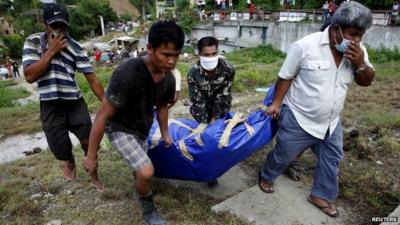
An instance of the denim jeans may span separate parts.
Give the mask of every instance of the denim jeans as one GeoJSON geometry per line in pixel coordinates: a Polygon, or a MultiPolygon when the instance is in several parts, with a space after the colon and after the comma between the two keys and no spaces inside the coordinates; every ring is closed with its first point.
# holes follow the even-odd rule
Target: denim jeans
{"type": "Polygon", "coordinates": [[[276,144],[273,150],[268,153],[265,164],[261,172],[261,176],[267,181],[272,182],[281,174],[291,161],[295,160],[297,156],[310,147],[319,160],[314,170],[313,185],[310,195],[331,201],[335,201],[338,194],[338,183],[339,163],[343,158],[343,132],[340,120],[331,136],[328,131],[324,139],[322,140],[312,136],[302,129],[297,122],[293,113],[287,105],[283,105],[281,111],[278,125],[278,129],[276,139],[276,144]]]}

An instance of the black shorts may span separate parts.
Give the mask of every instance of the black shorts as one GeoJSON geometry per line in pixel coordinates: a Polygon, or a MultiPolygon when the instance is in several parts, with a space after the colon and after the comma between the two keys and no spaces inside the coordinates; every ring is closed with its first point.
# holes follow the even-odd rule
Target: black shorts
{"type": "MultiPolygon", "coordinates": [[[[91,124],[91,119],[87,109],[87,106],[83,98],[76,100],[61,100],[41,101],[40,104],[42,127],[45,133],[48,144],[50,149],[57,159],[62,160],[73,160],[72,149],[72,145],[68,131],[72,133],[81,141],[87,141],[89,137],[92,123],[91,124]]],[[[87,150],[87,144],[82,146],[86,156],[87,150]]]]}

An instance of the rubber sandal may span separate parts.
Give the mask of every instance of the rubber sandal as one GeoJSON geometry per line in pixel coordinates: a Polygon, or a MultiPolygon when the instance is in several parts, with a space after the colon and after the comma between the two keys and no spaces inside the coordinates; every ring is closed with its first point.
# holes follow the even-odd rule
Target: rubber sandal
{"type": "MultiPolygon", "coordinates": [[[[327,204],[329,205],[325,206],[321,206],[317,204],[312,200],[310,196],[309,196],[307,200],[309,201],[307,202],[309,202],[315,206],[327,215],[334,218],[338,217],[340,214],[338,210],[339,209],[335,209],[336,212],[333,214],[331,214],[324,210],[325,209],[331,209],[329,201],[327,204]]],[[[325,201],[327,202],[326,199],[325,201]]]]}

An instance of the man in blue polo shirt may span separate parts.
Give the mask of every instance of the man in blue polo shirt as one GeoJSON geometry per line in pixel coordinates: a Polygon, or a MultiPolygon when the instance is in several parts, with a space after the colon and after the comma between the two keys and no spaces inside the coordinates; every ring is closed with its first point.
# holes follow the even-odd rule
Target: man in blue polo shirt
{"type": "MultiPolygon", "coordinates": [[[[30,83],[37,82],[40,96],[40,105],[42,126],[45,133],[49,147],[52,152],[57,159],[64,161],[64,178],[69,181],[76,179],[76,169],[74,157],[72,151],[72,145],[69,136],[69,131],[76,135],[86,155],[91,125],[91,119],[87,109],[86,103],[82,97],[80,90],[74,78],[77,70],[84,74],[91,88],[101,102],[104,94],[103,87],[96,77],[90,64],[87,52],[80,44],[69,36],[67,32],[69,24],[69,16],[67,11],[62,5],[56,4],[46,4],[43,15],[44,17],[46,32],[38,33],[30,35],[26,40],[23,49],[23,67],[26,80],[30,83]]],[[[91,173],[93,185],[98,189],[104,186],[97,180],[97,170],[91,173]]]]}

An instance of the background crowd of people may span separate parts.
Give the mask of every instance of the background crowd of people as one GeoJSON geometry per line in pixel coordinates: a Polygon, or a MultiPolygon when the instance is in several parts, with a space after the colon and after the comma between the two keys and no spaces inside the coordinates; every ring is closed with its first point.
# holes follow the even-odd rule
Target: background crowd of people
{"type": "Polygon", "coordinates": [[[6,63],[4,64],[0,64],[0,77],[1,79],[14,78],[20,78],[21,76],[19,70],[19,66],[18,62],[14,60],[7,57],[6,58],[6,63]]]}

